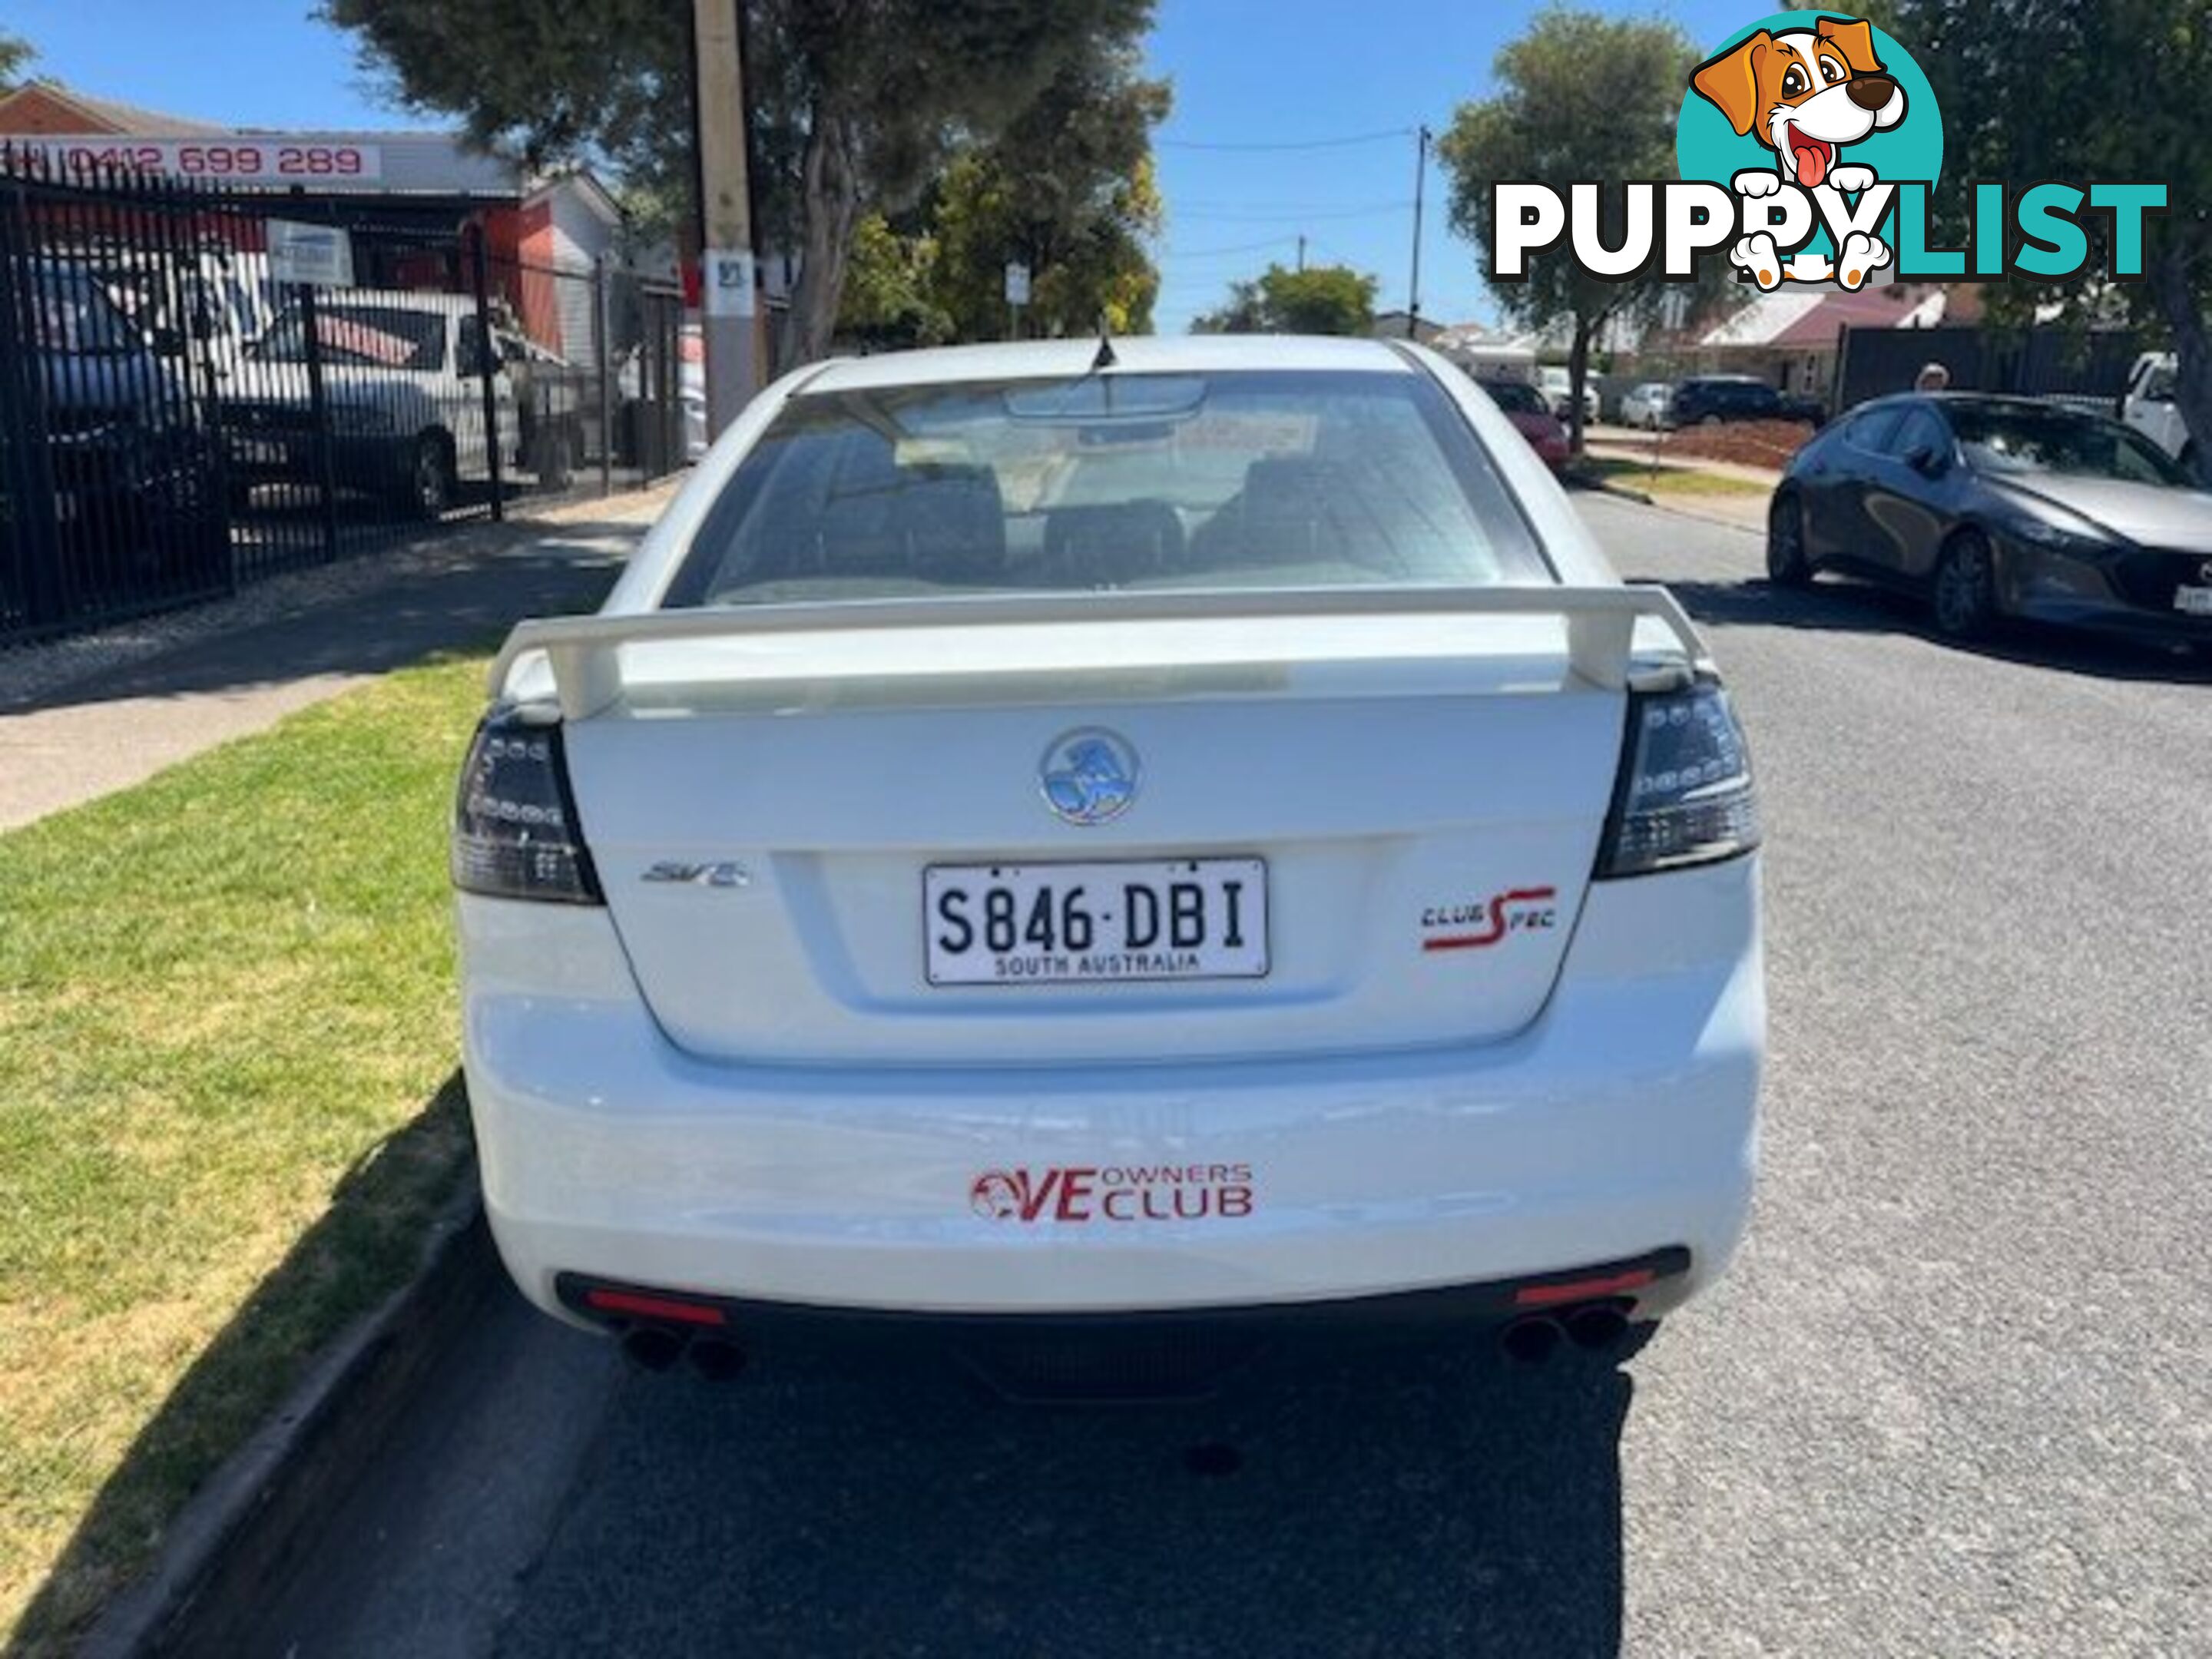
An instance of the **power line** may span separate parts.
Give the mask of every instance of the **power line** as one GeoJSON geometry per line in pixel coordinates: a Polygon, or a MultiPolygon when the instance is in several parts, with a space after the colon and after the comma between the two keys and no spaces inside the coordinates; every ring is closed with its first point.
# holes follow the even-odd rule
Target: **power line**
{"type": "Polygon", "coordinates": [[[1170,217],[1185,221],[1266,223],[1319,222],[1391,216],[1404,213],[1413,206],[1412,198],[1369,207],[1325,211],[1243,212],[1180,209],[1170,206],[1168,210],[1170,217]]]}
{"type": "Polygon", "coordinates": [[[1285,246],[1297,241],[1296,235],[1285,234],[1252,242],[1209,249],[1186,251],[1171,248],[1163,251],[1163,259],[1187,260],[1236,255],[1285,246]]]}
{"type": "Polygon", "coordinates": [[[1315,140],[1267,142],[1220,142],[1157,138],[1153,143],[1160,148],[1215,151],[1249,152],[1291,151],[1337,148],[1399,139],[1413,134],[1415,128],[1399,127],[1383,131],[1315,140]]]}
{"type": "Polygon", "coordinates": [[[1340,195],[1328,198],[1259,198],[1243,194],[1230,198],[1176,198],[1180,205],[1200,211],[1281,211],[1293,213],[1325,213],[1339,210],[1356,209],[1364,210],[1370,200],[1369,197],[1349,198],[1340,195]]]}

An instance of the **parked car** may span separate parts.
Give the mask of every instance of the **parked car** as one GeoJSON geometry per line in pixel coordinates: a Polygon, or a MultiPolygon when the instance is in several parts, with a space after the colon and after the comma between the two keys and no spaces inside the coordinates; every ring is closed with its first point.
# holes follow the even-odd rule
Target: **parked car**
{"type": "Polygon", "coordinates": [[[1517,431],[1555,473],[1565,466],[1570,458],[1570,436],[1538,389],[1517,380],[1484,380],[1478,383],[1517,431]]]}
{"type": "Polygon", "coordinates": [[[1769,384],[1744,375],[1702,375],[1685,379],[1675,386],[1668,404],[1666,422],[1671,428],[1756,420],[1798,420],[1809,422],[1817,428],[1825,422],[1825,410],[1816,399],[1784,395],[1769,384]]]}
{"type": "Polygon", "coordinates": [[[23,293],[35,416],[43,430],[46,465],[52,479],[54,514],[62,549],[80,568],[94,555],[170,577],[227,580],[228,533],[216,483],[216,459],[189,383],[116,305],[96,268],[72,260],[40,259],[26,264],[23,293]]]}
{"type": "MultiPolygon", "coordinates": [[[[319,301],[314,312],[331,428],[331,471],[339,487],[386,496],[410,514],[434,518],[456,503],[462,483],[489,480],[490,463],[483,385],[486,338],[471,296],[405,291],[345,290],[319,301]]],[[[313,478],[315,463],[313,410],[307,376],[306,313],[295,306],[281,313],[265,334],[248,346],[223,405],[233,486],[313,478]]],[[[491,332],[493,404],[506,464],[525,461],[523,407],[516,388],[533,349],[527,343],[495,328],[491,332]]],[[[544,413],[558,429],[569,429],[577,417],[577,389],[570,378],[544,413]]]]}
{"type": "Polygon", "coordinates": [[[1666,423],[1673,389],[1668,383],[1649,382],[1638,386],[1624,396],[1621,402],[1621,419],[1623,423],[1632,428],[1657,430],[1666,423]]]}
{"type": "Polygon", "coordinates": [[[101,263],[101,279],[110,295],[163,356],[183,361],[192,376],[227,380],[242,358],[246,346],[267,329],[277,312],[276,286],[270,276],[267,255],[225,250],[158,256],[132,250],[108,255],[101,263]]]}
{"type": "Polygon", "coordinates": [[[1779,584],[1802,584],[1822,568],[1846,572],[1926,593],[1942,633],[1971,638],[2010,617],[2212,647],[2212,497],[2143,435],[2111,420],[2042,401],[1966,393],[1892,396],[1867,404],[1796,452],[1771,501],[1767,550],[1768,574],[1779,584]]]}
{"type": "Polygon", "coordinates": [[[2176,354],[2169,352],[2140,354],[2132,367],[2127,386],[2119,400],[2118,415],[2124,423],[2138,431],[2176,460],[2193,477],[2203,481],[2205,474],[2175,398],[2174,385],[2178,371],[2176,354]]]}
{"type": "MultiPolygon", "coordinates": [[[[1539,386],[1553,415],[1562,422],[1566,422],[1572,408],[1571,380],[1569,370],[1565,366],[1548,365],[1540,369],[1539,386]]],[[[1586,375],[1583,398],[1583,422],[1586,426],[1596,423],[1600,414],[1600,400],[1597,390],[1586,375]]]]}
{"type": "Polygon", "coordinates": [[[453,829],[467,1073],[490,1226],[515,1282],[543,1310],[621,1337],[638,1361],[726,1373],[757,1325],[796,1305],[1036,1328],[1059,1316],[1498,1320],[1524,1357],[1571,1339],[1601,1346],[1712,1282],[1736,1245],[1750,1195],[1763,1031],[1754,786],[1732,704],[1689,620],[1662,588],[1624,586],[1505,417],[1445,360],[1396,342],[1202,336],[966,347],[814,363],[758,395],[737,441],[712,449],[596,616],[526,623],[506,642],[460,781],[453,829]]]}

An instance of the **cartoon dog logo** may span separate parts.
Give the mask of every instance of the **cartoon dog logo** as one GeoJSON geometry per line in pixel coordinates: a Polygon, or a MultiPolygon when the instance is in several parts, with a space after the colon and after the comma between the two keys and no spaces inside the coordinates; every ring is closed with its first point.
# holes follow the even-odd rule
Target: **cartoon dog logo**
{"type": "MultiPolygon", "coordinates": [[[[1900,124],[1906,113],[1906,93],[1878,59],[1868,21],[1821,15],[1811,29],[1760,30],[1698,66],[1692,76],[1692,88],[1724,113],[1738,137],[1753,136],[1776,155],[1777,167],[1735,173],[1731,184],[1740,197],[1771,196],[1788,182],[1814,191],[1862,192],[1877,181],[1873,168],[1840,161],[1843,147],[1900,124]]],[[[1853,231],[1833,258],[1802,252],[1784,263],[1771,234],[1758,232],[1741,238],[1730,250],[1730,260],[1768,291],[1783,281],[1818,282],[1834,276],[1848,290],[1860,288],[1874,270],[1892,263],[1892,250],[1875,235],[1853,231]]]]}

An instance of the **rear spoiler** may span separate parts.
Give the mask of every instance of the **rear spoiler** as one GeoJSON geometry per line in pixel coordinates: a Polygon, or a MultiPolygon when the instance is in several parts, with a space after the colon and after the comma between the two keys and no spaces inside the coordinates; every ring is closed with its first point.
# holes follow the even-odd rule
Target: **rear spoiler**
{"type": "Polygon", "coordinates": [[[1566,622],[1571,671],[1600,690],[1620,690],[1632,684],[1635,624],[1646,617],[1664,624],[1681,647],[1684,668],[1694,671],[1708,662],[1702,640],[1672,592],[1656,585],[1162,591],[1100,595],[1079,592],[994,595],[967,599],[732,606],[526,621],[514,629],[491,666],[488,683],[494,701],[503,698],[517,662],[538,653],[548,658],[563,717],[580,720],[611,707],[623,695],[622,655],[626,647],[810,632],[1304,617],[1330,618],[1449,614],[1488,617],[1559,617],[1566,622]]]}

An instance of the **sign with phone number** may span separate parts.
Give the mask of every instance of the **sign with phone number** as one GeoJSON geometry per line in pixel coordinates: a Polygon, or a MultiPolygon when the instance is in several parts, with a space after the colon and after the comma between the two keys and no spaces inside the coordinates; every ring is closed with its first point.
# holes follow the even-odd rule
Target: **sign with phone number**
{"type": "Polygon", "coordinates": [[[65,173],[89,174],[108,168],[242,183],[306,182],[316,179],[374,180],[381,176],[381,154],[378,145],[251,139],[71,141],[57,143],[11,139],[6,141],[13,152],[36,156],[65,173]]]}

